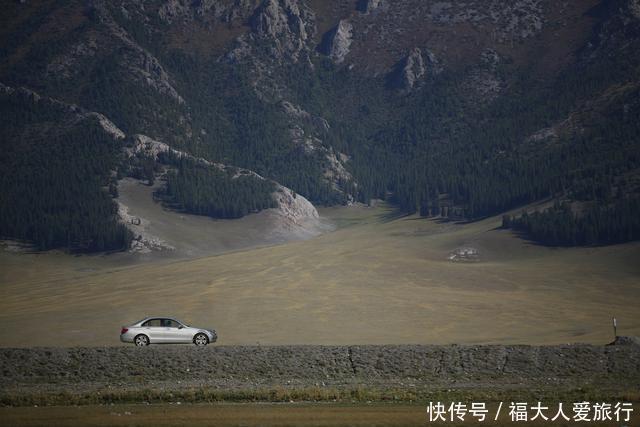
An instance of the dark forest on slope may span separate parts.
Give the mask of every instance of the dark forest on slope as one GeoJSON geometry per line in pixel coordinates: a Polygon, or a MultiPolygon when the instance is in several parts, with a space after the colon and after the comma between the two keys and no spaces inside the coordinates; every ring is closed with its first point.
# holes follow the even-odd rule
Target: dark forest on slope
{"type": "Polygon", "coordinates": [[[164,156],[163,161],[175,167],[178,170],[170,170],[166,175],[166,186],[159,196],[163,198],[166,204],[175,208],[194,214],[226,219],[240,218],[250,213],[254,213],[278,206],[271,194],[276,190],[274,182],[265,181],[235,168],[229,168],[225,170],[219,170],[213,166],[200,164],[193,160],[171,156],[164,156]]]}
{"type": "Polygon", "coordinates": [[[3,94],[0,98],[0,121],[3,131],[0,147],[0,236],[31,240],[41,250],[62,247],[75,251],[95,251],[120,250],[128,247],[132,237],[128,229],[115,219],[117,208],[108,189],[115,191],[111,175],[119,157],[119,144],[106,135],[94,117],[60,132],[56,125],[65,119],[65,114],[25,100],[15,102],[3,94]]]}

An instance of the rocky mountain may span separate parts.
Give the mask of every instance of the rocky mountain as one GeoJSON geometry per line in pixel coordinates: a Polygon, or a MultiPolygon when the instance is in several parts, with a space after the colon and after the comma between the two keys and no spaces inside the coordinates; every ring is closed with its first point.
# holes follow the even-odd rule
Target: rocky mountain
{"type": "MultiPolygon", "coordinates": [[[[221,0],[217,1],[137,0],[10,1],[0,16],[0,75],[4,111],[16,116],[15,97],[41,100],[21,104],[17,120],[2,120],[3,146],[21,144],[2,157],[3,174],[12,176],[32,150],[42,151],[45,141],[58,140],[70,129],[91,134],[85,155],[86,165],[109,163],[110,172],[102,169],[94,188],[117,188],[117,176],[137,174],[143,179],[162,176],[168,166],[154,156],[126,157],[134,135],[143,135],[187,157],[251,172],[290,189],[316,204],[335,204],[386,198],[408,212],[456,218],[474,218],[495,214],[535,200],[550,198],[572,205],[576,225],[585,211],[614,218],[609,235],[638,236],[625,207],[637,197],[639,144],[637,139],[640,11],[638,0],[520,0],[508,3],[499,1],[375,0],[221,0]],[[95,123],[111,132],[114,148],[107,159],[95,159],[95,123]],[[57,113],[63,104],[75,112],[57,113]],[[625,212],[618,217],[609,210],[625,212]]],[[[243,192],[222,210],[235,217],[269,205],[268,188],[246,181],[240,189],[214,172],[188,170],[203,164],[181,162],[174,182],[188,190],[204,179],[220,191],[243,192]]],[[[2,236],[35,238],[16,220],[2,229],[2,236]]],[[[182,205],[201,211],[204,200],[194,201],[181,193],[182,205]]],[[[19,198],[16,180],[4,179],[3,187],[19,198]]],[[[211,214],[221,202],[208,192],[206,207],[211,214]]],[[[22,219],[22,212],[4,207],[3,216],[22,219]]],[[[100,235],[99,226],[82,234],[100,235]]],[[[9,199],[6,206],[20,205],[9,199]]]]}

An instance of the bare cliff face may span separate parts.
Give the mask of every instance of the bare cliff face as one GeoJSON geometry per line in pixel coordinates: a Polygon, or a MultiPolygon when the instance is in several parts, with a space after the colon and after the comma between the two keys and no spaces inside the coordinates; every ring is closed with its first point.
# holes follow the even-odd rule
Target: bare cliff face
{"type": "Polygon", "coordinates": [[[334,63],[339,64],[345,61],[346,56],[349,54],[350,49],[353,39],[353,26],[348,20],[344,19],[339,21],[338,25],[327,35],[325,51],[328,57],[332,59],[334,63]]]}

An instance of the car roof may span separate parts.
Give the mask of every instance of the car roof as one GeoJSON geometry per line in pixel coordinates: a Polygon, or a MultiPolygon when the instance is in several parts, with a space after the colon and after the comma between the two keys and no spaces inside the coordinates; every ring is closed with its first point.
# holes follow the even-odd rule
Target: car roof
{"type": "Polygon", "coordinates": [[[149,320],[156,319],[164,319],[173,320],[177,322],[182,324],[183,322],[172,317],[166,316],[148,316],[133,324],[137,324],[145,322],[149,320]]]}

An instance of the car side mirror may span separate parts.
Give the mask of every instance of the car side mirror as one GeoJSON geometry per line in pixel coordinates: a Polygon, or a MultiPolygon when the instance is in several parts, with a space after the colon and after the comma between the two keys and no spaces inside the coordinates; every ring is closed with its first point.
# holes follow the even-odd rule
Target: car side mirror
{"type": "Polygon", "coordinates": [[[183,325],[179,325],[178,329],[182,329],[185,327],[183,325]]]}

